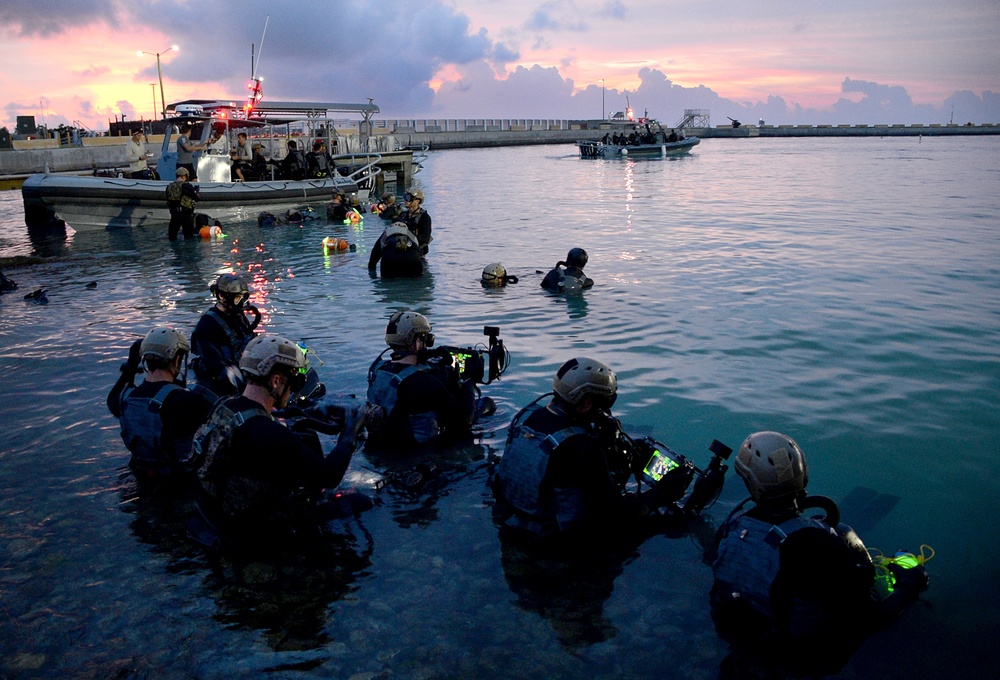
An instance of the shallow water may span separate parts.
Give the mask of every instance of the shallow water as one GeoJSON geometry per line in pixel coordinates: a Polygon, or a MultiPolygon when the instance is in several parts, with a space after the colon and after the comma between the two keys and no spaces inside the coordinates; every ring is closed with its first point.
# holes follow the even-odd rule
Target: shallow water
{"type": "Polygon", "coordinates": [[[491,521],[486,460],[502,453],[506,425],[519,407],[549,389],[552,374],[565,359],[586,354],[619,371],[618,414],[631,432],[655,435],[702,465],[713,437],[735,446],[751,431],[774,428],[796,437],[810,461],[810,490],[840,499],[860,485],[901,499],[884,519],[843,508],[868,545],[888,551],[932,545],[931,588],[888,629],[871,638],[837,675],[846,678],[980,675],[990,660],[982,633],[997,630],[998,485],[992,473],[1000,447],[1000,139],[705,140],[689,157],[659,161],[580,160],[571,146],[433,152],[417,178],[435,225],[429,275],[414,282],[369,278],[364,262],[382,223],[372,217],[358,230],[316,222],[261,231],[255,224],[227,225],[224,242],[171,243],[157,230],[73,235],[66,243],[31,242],[24,230],[19,193],[0,194],[0,257],[41,252],[59,257],[6,272],[21,288],[0,298],[0,674],[18,676],[228,677],[263,673],[278,677],[717,677],[730,648],[717,637],[707,609],[711,576],[699,543],[746,493],[733,474],[700,531],[648,540],[634,551],[557,582],[528,568],[500,544],[491,521]],[[483,342],[482,325],[499,325],[514,361],[500,382],[484,387],[500,407],[477,444],[441,453],[440,477],[415,492],[371,488],[379,473],[408,466],[357,453],[349,477],[380,500],[362,519],[338,525],[327,551],[290,565],[248,565],[241,581],[211,567],[148,503],[136,501],[116,423],[103,404],[131,341],[158,323],[192,329],[209,302],[207,285],[230,266],[251,276],[267,330],[306,341],[324,362],[318,371],[332,393],[364,395],[367,365],[381,349],[385,318],[408,306],[429,316],[442,343],[483,342]],[[573,245],[587,248],[595,287],[579,298],[548,297],[537,286],[542,274],[573,245]],[[522,280],[508,289],[484,291],[477,281],[483,265],[499,260],[522,280]],[[320,240],[338,234],[360,245],[358,252],[323,256],[320,240]],[[39,286],[48,290],[46,306],[22,298],[39,286]]]}

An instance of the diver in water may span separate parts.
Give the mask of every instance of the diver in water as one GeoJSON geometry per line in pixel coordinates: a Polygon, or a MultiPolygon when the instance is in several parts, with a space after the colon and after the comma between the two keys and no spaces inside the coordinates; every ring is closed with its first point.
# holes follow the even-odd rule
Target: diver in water
{"type": "Polygon", "coordinates": [[[594,285],[594,281],[585,275],[584,270],[589,258],[585,250],[576,246],[569,251],[565,261],[557,262],[556,266],[546,274],[540,285],[547,290],[554,292],[570,293],[577,292],[590,288],[594,285]]]}
{"type": "Polygon", "coordinates": [[[439,357],[431,349],[435,339],[429,322],[421,313],[402,311],[391,315],[386,328],[385,341],[392,351],[390,359],[377,358],[369,370],[367,398],[374,410],[368,425],[371,442],[377,446],[407,448],[449,440],[469,434],[476,418],[493,413],[495,406],[489,397],[480,398],[477,383],[482,381],[485,367],[482,357],[476,353],[468,360],[462,374],[448,362],[433,360],[439,357]]]}
{"type": "Polygon", "coordinates": [[[757,655],[771,650],[775,658],[794,663],[817,663],[849,654],[870,631],[887,622],[929,585],[922,561],[881,560],[878,569],[865,546],[852,528],[840,522],[838,506],[828,497],[807,495],[808,471],[804,455],[795,441],[777,432],[759,432],[746,437],[733,464],[751,496],[736,508],[718,531],[713,569],[715,580],[711,595],[713,615],[721,636],[753,649],[757,655]],[[820,519],[811,516],[817,508],[826,515],[820,519]]]}
{"type": "Polygon", "coordinates": [[[420,246],[420,250],[423,255],[428,254],[429,244],[432,240],[432,218],[423,207],[424,195],[421,190],[411,188],[404,195],[404,205],[406,210],[402,212],[398,219],[406,224],[407,228],[416,236],[420,246]]]}
{"type": "Polygon", "coordinates": [[[237,274],[227,273],[220,275],[210,288],[216,299],[215,304],[203,314],[192,335],[193,352],[198,356],[193,363],[197,384],[217,396],[236,395],[242,387],[242,377],[239,370],[239,359],[244,349],[255,335],[254,330],[261,319],[259,310],[249,303],[249,286],[237,274]],[[248,311],[254,316],[254,321],[249,321],[246,315],[248,311]]]}
{"type": "Polygon", "coordinates": [[[395,222],[385,229],[373,247],[368,263],[368,271],[374,271],[378,265],[380,273],[383,278],[397,277],[413,277],[420,276],[424,271],[424,260],[416,236],[401,222],[395,222]]]}
{"type": "Polygon", "coordinates": [[[494,288],[503,287],[509,284],[514,284],[518,283],[518,277],[513,275],[508,275],[506,270],[502,263],[497,262],[487,265],[483,270],[481,277],[481,285],[485,288],[494,288]]]}
{"type": "Polygon", "coordinates": [[[638,519],[652,513],[660,504],[660,492],[654,487],[639,495],[623,492],[623,476],[627,478],[630,468],[619,434],[620,425],[610,412],[617,395],[617,376],[606,364],[589,358],[575,358],[563,364],[553,377],[551,399],[546,405],[540,402],[544,395],[520,411],[512,422],[503,455],[497,468],[493,490],[497,499],[496,518],[503,529],[529,539],[570,544],[623,533],[626,528],[637,528],[638,519]]]}
{"type": "Polygon", "coordinates": [[[341,497],[324,498],[322,490],[335,488],[342,480],[353,454],[363,419],[358,411],[343,410],[337,445],[325,457],[314,435],[311,444],[275,417],[275,410],[287,407],[293,395],[304,388],[308,366],[305,355],[297,344],[277,336],[257,336],[246,346],[238,363],[247,383],[241,395],[227,398],[216,404],[208,420],[195,437],[194,450],[205,458],[199,473],[201,492],[199,506],[217,531],[224,546],[228,542],[242,547],[275,545],[319,530],[325,520],[372,507],[362,494],[345,503],[341,497]]]}
{"type": "Polygon", "coordinates": [[[195,432],[207,419],[212,404],[203,397],[184,388],[190,344],[182,332],[166,327],[156,327],[131,347],[128,363],[122,366],[122,374],[107,398],[108,408],[120,421],[122,439],[132,455],[128,464],[139,481],[171,478],[193,472],[192,443],[195,432]],[[137,386],[133,383],[135,376],[141,368],[145,369],[144,381],[137,386]]]}

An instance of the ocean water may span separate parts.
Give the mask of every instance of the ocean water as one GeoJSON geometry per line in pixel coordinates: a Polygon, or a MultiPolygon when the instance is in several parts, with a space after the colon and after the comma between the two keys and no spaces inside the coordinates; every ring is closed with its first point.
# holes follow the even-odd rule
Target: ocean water
{"type": "Polygon", "coordinates": [[[843,678],[980,677],[993,662],[988,643],[999,629],[1000,487],[994,473],[1000,442],[1000,137],[976,138],[706,140],[688,157],[650,161],[581,160],[572,145],[433,152],[416,178],[435,224],[429,274],[413,281],[383,281],[365,271],[368,251],[382,227],[373,216],[356,229],[318,221],[263,230],[251,223],[226,225],[224,241],[170,243],[159,230],[89,233],[48,241],[28,238],[18,191],[0,194],[0,256],[45,254],[42,263],[4,271],[21,286],[0,300],[0,677],[253,677],[432,678],[458,677],[655,678],[775,677],[739,657],[716,635],[707,604],[712,572],[701,556],[715,526],[747,495],[731,471],[720,501],[687,530],[651,538],[621,557],[594,546],[595,563],[582,572],[527,564],[497,538],[487,486],[489,461],[502,454],[507,424],[519,408],[549,389],[555,368],[572,356],[594,356],[619,371],[617,413],[631,433],[653,435],[702,465],[713,437],[735,447],[750,432],[773,428],[795,437],[809,458],[811,491],[842,501],[859,486],[899,501],[884,516],[861,504],[844,503],[843,514],[869,546],[888,551],[932,546],[931,587],[888,628],[873,635],[834,676],[843,678]],[[366,368],[380,351],[386,317],[407,306],[428,315],[442,344],[468,345],[484,341],[482,326],[498,324],[513,361],[501,380],[482,388],[500,407],[473,444],[440,452],[435,476],[415,489],[376,483],[417,463],[356,453],[348,482],[370,492],[379,504],[358,519],[332,524],[329,544],[302,560],[219,566],[193,547],[156,499],[137,499],[117,425],[103,402],[133,339],[160,323],[191,330],[210,302],[208,283],[232,268],[250,276],[266,330],[306,341],[324,363],[317,369],[331,394],[364,396],[366,368]],[[578,298],[552,297],[537,287],[542,275],[574,245],[587,248],[594,288],[578,298]],[[483,290],[477,281],[482,267],[497,260],[521,281],[503,290],[483,290]],[[358,244],[357,252],[324,256],[319,241],[332,234],[358,244]],[[37,288],[47,289],[48,305],[23,299],[37,288]]]}

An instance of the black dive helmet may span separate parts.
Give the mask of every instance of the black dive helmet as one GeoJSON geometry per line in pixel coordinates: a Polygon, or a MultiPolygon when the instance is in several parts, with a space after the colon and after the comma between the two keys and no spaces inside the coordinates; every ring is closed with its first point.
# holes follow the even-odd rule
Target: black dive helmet
{"type": "Polygon", "coordinates": [[[249,288],[246,282],[239,276],[233,273],[223,273],[209,288],[210,292],[222,300],[228,308],[228,314],[241,315],[248,310],[255,318],[249,325],[251,331],[256,328],[261,319],[261,313],[255,306],[249,303],[249,288]]]}
{"type": "Polygon", "coordinates": [[[567,266],[573,267],[584,268],[589,260],[587,253],[584,249],[577,247],[573,247],[568,253],[565,261],[567,266]]]}

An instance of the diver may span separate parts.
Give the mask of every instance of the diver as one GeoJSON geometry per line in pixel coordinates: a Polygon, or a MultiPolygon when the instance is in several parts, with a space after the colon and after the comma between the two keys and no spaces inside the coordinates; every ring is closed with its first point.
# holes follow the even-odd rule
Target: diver
{"type": "Polygon", "coordinates": [[[387,227],[373,246],[368,263],[368,271],[373,272],[378,265],[382,278],[401,277],[414,277],[422,275],[424,271],[424,258],[421,253],[419,244],[415,235],[411,233],[404,223],[396,222],[387,227]]]}
{"type": "Polygon", "coordinates": [[[369,370],[367,398],[372,410],[368,423],[369,441],[377,446],[407,448],[449,440],[469,434],[472,426],[478,418],[490,415],[495,411],[495,405],[489,397],[480,398],[477,382],[482,382],[486,364],[480,354],[474,352],[460,372],[451,362],[451,356],[444,357],[430,350],[435,340],[429,321],[421,314],[411,311],[399,311],[391,316],[386,327],[385,340],[392,352],[388,360],[383,359],[385,351],[372,364],[369,370]]]}
{"type": "Polygon", "coordinates": [[[617,376],[607,365],[589,358],[576,358],[564,363],[555,374],[551,393],[543,395],[520,411],[512,421],[503,456],[496,470],[493,488],[497,501],[495,518],[502,529],[528,539],[572,544],[581,540],[591,541],[599,534],[608,536],[640,528],[641,519],[652,514],[661,504],[660,490],[654,487],[638,494],[624,493],[624,485],[632,468],[620,437],[621,427],[610,411],[617,397],[617,376]],[[547,405],[539,402],[550,394],[552,398],[547,405]]]}
{"type": "Polygon", "coordinates": [[[308,168],[308,176],[311,178],[325,178],[333,176],[335,167],[333,159],[327,151],[326,143],[322,140],[316,139],[313,144],[312,150],[306,154],[306,160],[308,168]]]}
{"type": "Polygon", "coordinates": [[[502,263],[497,262],[487,265],[483,270],[481,277],[481,285],[485,288],[492,288],[503,287],[509,284],[514,284],[518,283],[518,277],[513,275],[508,275],[506,270],[502,263]]]}
{"type": "Polygon", "coordinates": [[[557,262],[556,266],[546,274],[540,285],[547,290],[554,292],[569,293],[579,292],[594,286],[594,281],[585,275],[584,270],[589,258],[586,251],[576,246],[568,252],[566,260],[557,262]]]}
{"type": "Polygon", "coordinates": [[[332,193],[331,202],[327,204],[327,216],[330,221],[336,224],[342,224],[347,221],[350,210],[347,204],[344,193],[339,187],[333,187],[332,193]]]}
{"type": "Polygon", "coordinates": [[[107,397],[108,408],[120,421],[122,439],[132,455],[128,464],[139,481],[173,478],[192,472],[197,463],[192,457],[192,443],[196,430],[208,419],[211,403],[201,396],[184,388],[190,344],[182,332],[166,327],[157,327],[131,346],[128,362],[121,367],[121,376],[107,397]],[[133,379],[143,367],[145,371],[143,382],[136,387],[133,379]]]}
{"type": "Polygon", "coordinates": [[[194,450],[205,458],[199,473],[201,489],[199,508],[217,531],[222,544],[272,546],[316,532],[325,520],[344,516],[344,511],[358,511],[372,506],[363,495],[353,494],[349,503],[338,493],[324,499],[323,490],[335,488],[342,480],[353,454],[363,419],[357,410],[342,410],[337,446],[325,457],[314,434],[307,440],[276,418],[275,411],[287,407],[293,395],[305,387],[308,364],[300,346],[279,336],[259,336],[250,341],[239,360],[246,382],[243,393],[217,402],[208,420],[195,437],[194,450]]]}
{"type": "Polygon", "coordinates": [[[777,432],[758,432],[745,438],[733,466],[751,495],[731,513],[717,534],[711,597],[713,616],[721,636],[737,643],[745,643],[757,654],[770,650],[783,662],[815,664],[851,652],[871,630],[887,622],[929,585],[922,561],[914,559],[909,569],[892,559],[884,560],[878,570],[865,546],[852,528],[840,522],[838,506],[828,497],[807,495],[808,471],[804,453],[794,440],[777,432]],[[812,516],[817,508],[825,515],[820,519],[812,516]]]}
{"type": "Polygon", "coordinates": [[[409,230],[416,236],[420,245],[420,250],[423,255],[428,254],[429,244],[432,240],[432,219],[423,207],[424,195],[421,190],[411,188],[404,195],[404,204],[406,209],[400,216],[400,220],[404,222],[409,230]]]}
{"type": "Polygon", "coordinates": [[[224,273],[209,288],[216,300],[215,304],[202,315],[192,335],[193,352],[198,356],[193,363],[197,384],[218,397],[237,394],[242,387],[242,377],[239,370],[239,359],[245,347],[254,337],[254,331],[261,318],[259,310],[249,302],[249,287],[243,279],[232,273],[224,273]],[[254,317],[253,322],[247,319],[246,312],[250,312],[254,317]]]}
{"type": "Polygon", "coordinates": [[[397,221],[403,213],[403,208],[396,201],[396,196],[390,192],[385,192],[379,201],[373,210],[382,219],[391,223],[397,221]]]}

